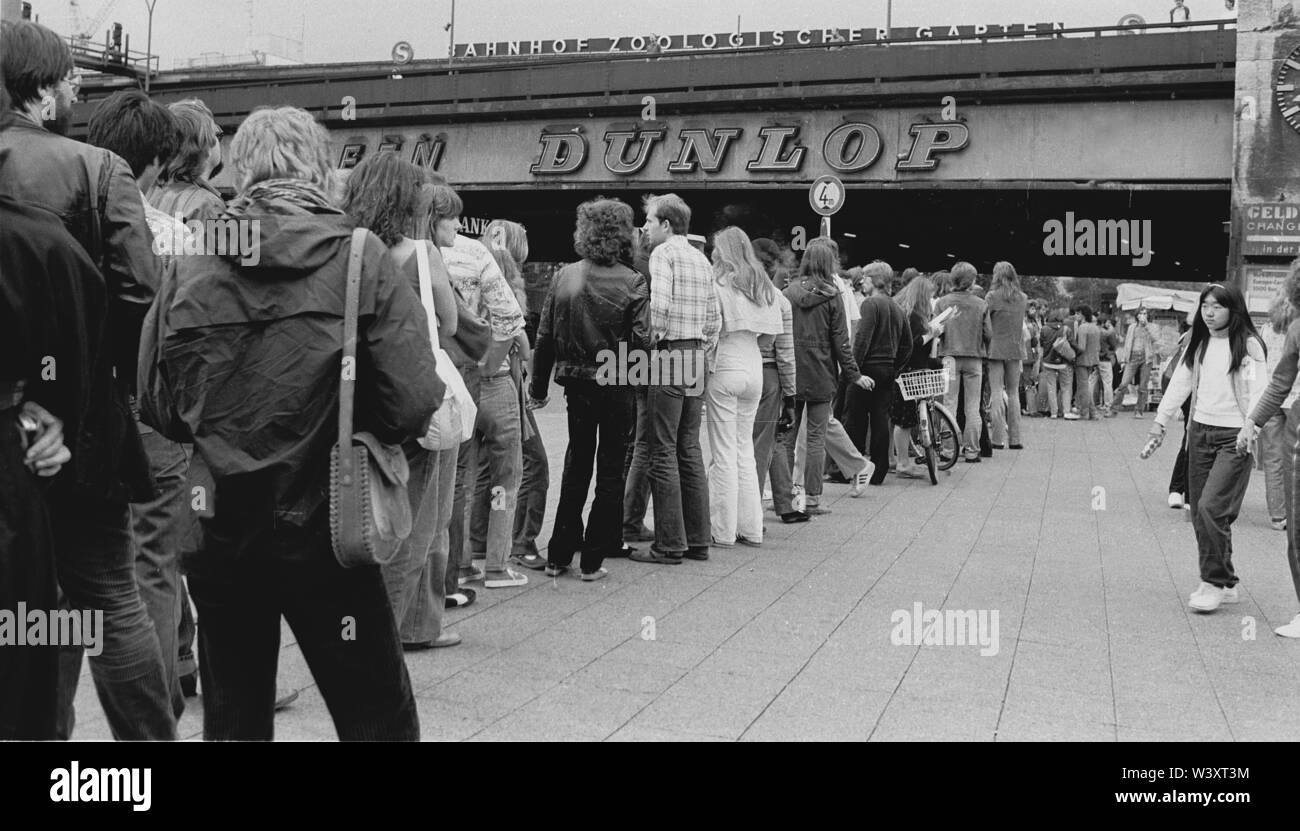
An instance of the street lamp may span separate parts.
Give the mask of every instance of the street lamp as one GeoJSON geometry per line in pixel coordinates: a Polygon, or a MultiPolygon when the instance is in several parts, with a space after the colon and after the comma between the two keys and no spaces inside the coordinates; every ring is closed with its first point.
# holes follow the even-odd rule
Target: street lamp
{"type": "Polygon", "coordinates": [[[449,33],[448,58],[450,67],[454,59],[454,47],[455,9],[455,0],[451,0],[450,22],[444,27],[449,33]]]}
{"type": "Polygon", "coordinates": [[[886,22],[886,27],[887,33],[892,27],[892,0],[886,0],[886,7],[887,5],[886,13],[887,17],[886,22]]]}
{"type": "Polygon", "coordinates": [[[152,51],[152,26],[154,9],[158,0],[145,0],[149,12],[146,53],[146,68],[145,89],[146,95],[150,90],[153,60],[152,51]]]}

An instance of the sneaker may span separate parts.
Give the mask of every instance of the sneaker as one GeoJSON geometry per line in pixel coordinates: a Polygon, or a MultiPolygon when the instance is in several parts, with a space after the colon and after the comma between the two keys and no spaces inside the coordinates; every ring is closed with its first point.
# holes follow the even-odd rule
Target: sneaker
{"type": "Polygon", "coordinates": [[[484,582],[485,588],[497,588],[518,587],[528,584],[528,577],[525,575],[507,568],[504,572],[487,575],[484,582]]]}
{"type": "Polygon", "coordinates": [[[1221,600],[1222,604],[1234,604],[1240,602],[1239,597],[1238,590],[1236,586],[1228,588],[1224,588],[1221,600]]]}
{"type": "Polygon", "coordinates": [[[1063,419],[1066,420],[1079,420],[1080,416],[1075,412],[1071,411],[1064,414],[1063,419]]]}
{"type": "Polygon", "coordinates": [[[545,576],[552,578],[556,578],[561,576],[569,571],[571,567],[567,565],[553,565],[548,562],[545,567],[545,576]]]}
{"type": "Polygon", "coordinates": [[[822,507],[818,505],[808,505],[803,512],[810,516],[825,515],[831,513],[831,509],[822,507]]]}
{"type": "Polygon", "coordinates": [[[1058,414],[1053,414],[1049,416],[1052,419],[1060,419],[1062,415],[1058,414]]]}
{"type": "Polygon", "coordinates": [[[458,579],[458,586],[462,587],[472,582],[476,582],[484,579],[485,573],[483,570],[477,569],[472,569],[473,574],[468,576],[460,576],[458,579]]]}
{"type": "Polygon", "coordinates": [[[718,547],[729,548],[734,547],[735,543],[733,542],[727,542],[721,541],[715,537],[711,537],[712,545],[718,547]]]}
{"type": "Polygon", "coordinates": [[[1144,414],[1139,410],[1135,410],[1133,414],[1133,419],[1140,419],[1144,418],[1144,414]]]}
{"type": "Polygon", "coordinates": [[[896,472],[901,478],[914,479],[924,479],[928,477],[928,470],[924,465],[913,464],[906,468],[899,468],[896,472]]]}
{"type": "Polygon", "coordinates": [[[738,535],[735,542],[740,545],[757,548],[762,547],[762,542],[738,535]]]}
{"type": "Polygon", "coordinates": [[[1280,519],[1274,519],[1270,520],[1270,525],[1274,530],[1285,531],[1287,527],[1287,522],[1285,518],[1280,519]]]}
{"type": "Polygon", "coordinates": [[[603,566],[592,572],[582,572],[581,576],[581,580],[585,582],[591,582],[603,579],[608,577],[608,571],[603,566]]]}
{"type": "Polygon", "coordinates": [[[874,463],[868,461],[866,467],[853,477],[852,485],[848,494],[854,498],[862,496],[874,472],[875,467],[874,463]]]}
{"type": "Polygon", "coordinates": [[[1196,591],[1192,593],[1189,599],[1189,607],[1198,612],[1212,612],[1218,609],[1224,598],[1224,589],[1202,581],[1196,591]]]}
{"type": "Polygon", "coordinates": [[[982,458],[977,454],[969,454],[964,456],[964,461],[967,463],[980,463],[982,458]]]}
{"type": "Polygon", "coordinates": [[[476,598],[476,591],[466,588],[461,588],[455,593],[447,595],[445,599],[445,609],[453,609],[466,607],[474,602],[476,598]]]}
{"type": "Polygon", "coordinates": [[[794,485],[792,488],[792,498],[791,503],[792,509],[796,512],[804,512],[807,506],[805,490],[803,485],[794,485]]]}
{"type": "Polygon", "coordinates": [[[1184,505],[1182,494],[1175,492],[1169,493],[1167,503],[1169,508],[1176,509],[1181,509],[1184,505]]]}
{"type": "Polygon", "coordinates": [[[1290,623],[1275,629],[1275,633],[1280,636],[1288,638],[1300,638],[1300,614],[1297,614],[1290,623]]]}

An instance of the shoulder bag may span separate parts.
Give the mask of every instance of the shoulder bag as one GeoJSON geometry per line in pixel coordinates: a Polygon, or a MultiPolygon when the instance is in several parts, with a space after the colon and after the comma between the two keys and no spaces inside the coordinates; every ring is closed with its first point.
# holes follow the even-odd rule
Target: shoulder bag
{"type": "Polygon", "coordinates": [[[422,241],[417,241],[416,253],[421,301],[429,320],[429,334],[435,357],[437,371],[446,388],[443,402],[431,419],[427,434],[417,442],[425,449],[432,451],[447,450],[456,447],[472,436],[477,416],[477,408],[461,376],[447,352],[441,348],[431,284],[431,274],[427,249],[422,241]]]}
{"type": "Polygon", "coordinates": [[[352,433],[356,369],[356,351],[362,259],[368,231],[360,227],[352,233],[345,298],[343,355],[339,401],[339,437],[332,451],[330,469],[330,526],[333,551],[338,562],[345,568],[367,565],[382,565],[391,561],[412,529],[412,517],[407,488],[410,470],[401,447],[385,445],[369,432],[352,433]]]}

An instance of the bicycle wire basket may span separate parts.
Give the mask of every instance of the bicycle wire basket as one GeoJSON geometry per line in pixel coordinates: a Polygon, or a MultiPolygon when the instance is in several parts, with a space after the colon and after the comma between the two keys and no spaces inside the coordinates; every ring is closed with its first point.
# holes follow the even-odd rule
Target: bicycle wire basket
{"type": "Polygon", "coordinates": [[[904,400],[915,400],[921,398],[942,396],[946,393],[948,382],[948,375],[946,370],[923,370],[901,374],[896,378],[896,382],[900,387],[904,400]]]}

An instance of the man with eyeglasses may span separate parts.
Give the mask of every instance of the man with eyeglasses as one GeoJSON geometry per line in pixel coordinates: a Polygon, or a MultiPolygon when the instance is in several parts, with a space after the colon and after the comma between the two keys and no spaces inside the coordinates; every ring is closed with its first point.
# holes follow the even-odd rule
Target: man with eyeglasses
{"type": "MultiPolygon", "coordinates": [[[[72,608],[103,611],[103,653],[90,658],[91,671],[113,735],[120,739],[175,739],[175,726],[158,638],[136,588],[128,503],[150,500],[156,495],[148,460],[129,410],[126,385],[133,372],[142,322],[162,276],[138,187],[127,162],[114,153],[61,136],[69,123],[79,81],[68,45],[55,33],[34,22],[0,23],[0,68],[9,105],[0,116],[0,191],[16,202],[58,216],[102,274],[106,307],[86,308],[87,327],[106,325],[104,338],[92,346],[91,391],[78,434],[67,438],[72,457],[71,475],[56,477],[48,494],[60,587],[72,608]]],[[[61,649],[58,737],[70,738],[74,721],[73,702],[84,650],[80,646],[61,649]]],[[[59,384],[60,369],[56,366],[48,383],[59,384]]]]}

